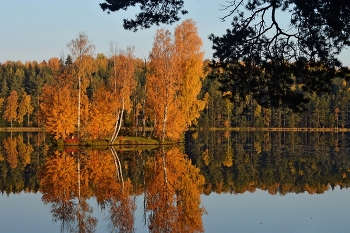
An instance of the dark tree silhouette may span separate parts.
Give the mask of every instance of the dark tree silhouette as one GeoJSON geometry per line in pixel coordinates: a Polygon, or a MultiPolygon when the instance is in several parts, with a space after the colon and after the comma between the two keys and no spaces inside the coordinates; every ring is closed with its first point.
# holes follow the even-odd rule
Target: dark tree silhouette
{"type": "MultiPolygon", "coordinates": [[[[209,35],[213,43],[214,55],[214,67],[222,68],[219,77],[222,87],[222,91],[233,101],[241,102],[250,98],[256,99],[261,106],[268,107],[286,106],[297,110],[302,109],[310,93],[320,93],[329,92],[332,80],[337,76],[344,77],[350,72],[343,66],[337,57],[342,50],[350,44],[350,0],[234,0],[226,2],[222,8],[228,12],[222,21],[232,18],[232,28],[227,30],[225,34],[221,36],[209,35]]],[[[130,6],[140,5],[140,13],[136,15],[136,19],[124,20],[124,28],[128,29],[147,28],[154,24],[164,23],[169,24],[179,20],[179,15],[188,13],[183,8],[184,1],[172,0],[162,0],[108,1],[100,4],[103,10],[114,11],[125,10],[130,6]]]]}
{"type": "Polygon", "coordinates": [[[225,69],[224,75],[220,75],[220,81],[224,84],[222,90],[229,93],[231,100],[237,99],[241,100],[251,95],[261,105],[267,107],[272,106],[276,107],[282,105],[296,109],[301,109],[304,103],[308,101],[308,94],[315,92],[318,93],[329,92],[333,77],[345,75],[348,71],[337,58],[343,48],[349,46],[350,28],[350,1],[334,0],[312,0],[308,1],[292,0],[265,0],[261,1],[253,0],[231,1],[225,8],[230,11],[222,20],[233,17],[232,28],[222,36],[209,35],[213,43],[215,66],[225,69]],[[287,24],[283,25],[284,20],[281,16],[288,20],[287,24]]]}
{"type": "Polygon", "coordinates": [[[187,11],[183,9],[184,1],[182,0],[122,0],[105,0],[105,2],[99,4],[103,11],[107,11],[107,13],[113,12],[121,10],[126,10],[130,7],[140,6],[140,13],[136,15],[136,19],[124,19],[123,25],[125,29],[137,31],[138,27],[143,28],[148,28],[154,24],[159,25],[160,23],[165,24],[172,24],[180,19],[179,15],[182,14],[182,15],[187,14],[187,11]]]}

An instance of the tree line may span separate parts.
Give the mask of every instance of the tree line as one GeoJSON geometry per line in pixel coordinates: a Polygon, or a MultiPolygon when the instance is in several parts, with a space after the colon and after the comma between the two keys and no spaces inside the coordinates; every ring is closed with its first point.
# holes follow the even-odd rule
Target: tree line
{"type": "Polygon", "coordinates": [[[196,98],[201,88],[201,81],[204,77],[203,72],[203,54],[201,50],[202,42],[197,32],[197,28],[193,20],[187,20],[178,25],[173,33],[163,28],[158,30],[148,60],[137,58],[133,55],[134,48],[130,46],[125,49],[119,49],[115,43],[111,43],[109,56],[99,53],[94,57],[94,46],[86,34],[81,33],[67,44],[70,52],[66,58],[52,58],[41,63],[33,62],[22,63],[9,61],[1,64],[0,81],[2,86],[0,97],[3,103],[2,126],[38,126],[45,127],[57,139],[76,138],[99,139],[109,137],[112,144],[121,130],[138,130],[141,126],[144,134],[145,128],[150,126],[154,129],[152,135],[161,140],[178,140],[182,134],[192,123],[199,116],[199,112],[204,108],[204,102],[196,98]],[[27,114],[27,122],[21,119],[27,114]]]}
{"type": "MultiPolygon", "coordinates": [[[[307,96],[310,102],[305,102],[304,111],[298,112],[286,107],[264,107],[251,95],[247,94],[244,99],[234,97],[230,91],[222,92],[225,86],[220,80],[228,72],[213,67],[211,62],[203,60],[202,44],[194,20],[187,20],[176,27],[174,34],[164,28],[158,30],[148,59],[136,58],[133,54],[134,48],[119,49],[116,43],[111,43],[109,56],[101,53],[94,55],[94,46],[86,34],[81,33],[67,44],[70,52],[68,56],[59,58],[55,57],[40,63],[34,61],[25,63],[8,61],[0,65],[0,126],[26,126],[45,127],[57,139],[77,138],[92,139],[108,139],[112,144],[120,133],[146,136],[146,129],[152,129],[151,135],[161,141],[170,140],[179,140],[189,127],[208,128],[212,127],[299,128],[347,128],[350,111],[348,103],[350,86],[346,80],[340,77],[333,80],[330,93],[321,95],[314,93],[307,96]]],[[[240,87],[240,83],[234,82],[229,85],[240,87]]],[[[292,89],[295,84],[289,83],[292,89]]]]}
{"type": "MultiPolygon", "coordinates": [[[[304,104],[303,110],[297,111],[294,109],[282,106],[278,107],[263,107],[254,99],[252,95],[247,95],[243,100],[239,98],[232,98],[233,100],[226,98],[231,92],[221,92],[224,85],[219,81],[215,71],[209,70],[203,82],[203,86],[198,97],[207,99],[206,105],[198,121],[198,126],[202,128],[273,128],[315,128],[322,129],[329,128],[333,129],[342,128],[348,128],[350,123],[350,107],[349,103],[350,93],[350,84],[343,78],[338,77],[333,80],[332,85],[328,93],[320,94],[313,93],[306,96],[304,104]]],[[[236,85],[234,83],[229,85],[236,85]]]]}

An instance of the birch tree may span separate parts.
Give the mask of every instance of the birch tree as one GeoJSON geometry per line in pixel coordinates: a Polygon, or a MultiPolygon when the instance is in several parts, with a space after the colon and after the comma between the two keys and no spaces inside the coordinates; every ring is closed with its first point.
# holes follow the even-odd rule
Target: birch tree
{"type": "Polygon", "coordinates": [[[181,135],[199,116],[200,111],[205,107],[205,102],[198,100],[197,96],[202,86],[201,82],[203,77],[203,52],[201,52],[201,47],[202,43],[193,20],[186,20],[176,28],[174,37],[168,30],[162,29],[157,31],[150,58],[150,70],[147,76],[147,99],[149,106],[152,111],[151,115],[154,121],[155,131],[163,143],[167,137],[172,140],[180,139],[181,135]]]}
{"type": "MultiPolygon", "coordinates": [[[[88,58],[92,56],[94,52],[95,46],[91,42],[86,34],[82,32],[80,32],[76,39],[71,40],[67,45],[69,49],[74,62],[75,68],[75,73],[78,83],[78,102],[77,113],[78,111],[77,118],[77,127],[78,139],[80,136],[81,110],[82,94],[83,88],[82,86],[86,80],[88,74],[91,70],[89,64],[89,60],[88,58]]],[[[84,84],[85,88],[88,86],[84,84]]]]}
{"type": "Polygon", "coordinates": [[[22,124],[24,119],[24,116],[27,115],[27,126],[29,126],[30,115],[33,113],[34,109],[34,108],[31,103],[31,96],[26,94],[24,94],[22,99],[20,103],[19,102],[18,111],[17,119],[18,123],[22,124]]]}
{"type": "Polygon", "coordinates": [[[157,30],[151,54],[150,55],[150,72],[147,77],[147,82],[148,88],[147,93],[148,103],[153,111],[153,116],[155,131],[158,137],[164,142],[166,134],[169,119],[174,118],[174,113],[178,112],[179,108],[179,99],[177,98],[180,90],[180,81],[176,65],[173,59],[175,51],[172,35],[170,31],[163,28],[164,29],[157,30]]]}
{"type": "Polygon", "coordinates": [[[202,87],[202,80],[204,76],[203,70],[204,52],[200,50],[202,49],[202,41],[198,34],[198,30],[195,21],[191,19],[188,19],[175,28],[175,40],[174,42],[176,51],[175,58],[181,78],[181,109],[184,111],[186,123],[189,127],[200,116],[200,112],[204,109],[206,102],[198,99],[197,97],[202,87]]]}
{"type": "Polygon", "coordinates": [[[131,100],[130,98],[132,93],[136,87],[136,82],[134,79],[135,59],[133,54],[134,48],[128,46],[126,50],[120,50],[118,56],[114,60],[114,65],[113,74],[110,80],[110,86],[113,86],[113,93],[115,97],[115,107],[114,111],[115,117],[115,124],[112,136],[110,141],[111,145],[116,139],[118,135],[122,125],[123,121],[123,117],[124,111],[130,111],[132,106],[131,100]]]}

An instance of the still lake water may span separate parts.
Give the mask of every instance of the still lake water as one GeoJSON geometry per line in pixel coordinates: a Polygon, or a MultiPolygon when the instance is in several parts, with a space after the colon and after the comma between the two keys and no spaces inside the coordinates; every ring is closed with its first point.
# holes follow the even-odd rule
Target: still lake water
{"type": "MultiPolygon", "coordinates": [[[[58,152],[47,147],[43,135],[12,135],[12,142],[7,135],[2,135],[3,149],[0,158],[0,187],[3,194],[0,197],[0,232],[181,232],[188,232],[181,228],[174,228],[176,224],[185,224],[186,215],[172,218],[173,214],[180,212],[198,216],[191,219],[201,223],[205,232],[350,232],[350,192],[348,188],[350,175],[349,135],[344,134],[300,133],[282,133],[192,132],[187,135],[186,152],[205,179],[204,187],[196,197],[196,192],[190,192],[191,199],[185,199],[180,187],[173,190],[179,197],[177,203],[169,202],[165,206],[176,209],[166,219],[159,222],[150,216],[159,216],[161,220],[164,214],[152,206],[153,200],[150,194],[156,195],[163,190],[148,191],[160,185],[151,186],[165,173],[170,185],[172,177],[185,181],[181,168],[173,172],[173,168],[185,166],[181,159],[176,160],[166,156],[177,156],[178,152],[164,153],[159,158],[154,155],[152,150],[141,151],[117,150],[119,155],[115,156],[107,149],[103,149],[98,153],[83,151],[79,157],[70,155],[77,153],[74,148],[63,149],[58,152]],[[98,171],[91,168],[104,161],[106,156],[110,156],[113,165],[121,164],[122,169],[119,175],[130,179],[133,187],[130,196],[112,196],[115,190],[126,189],[127,183],[121,183],[113,189],[108,189],[115,184],[110,182],[107,188],[92,184],[97,178],[98,171]],[[47,178],[67,179],[65,175],[60,176],[53,172],[57,168],[57,174],[79,174],[79,179],[49,182],[47,178]],[[111,213],[110,201],[116,199],[128,208],[111,213]],[[60,173],[60,158],[64,158],[66,169],[74,157],[73,170],[64,170],[66,173],[60,173]],[[179,202],[197,202],[198,198],[202,203],[186,208],[179,208],[179,202]],[[120,220],[112,223],[111,216],[119,218],[131,216],[133,220],[126,223],[120,220]],[[148,176],[153,170],[158,165],[161,176],[148,176]],[[129,211],[130,202],[134,204],[135,208],[130,215],[124,213],[129,211]],[[196,214],[201,207],[205,208],[201,215],[196,214]],[[24,151],[31,151],[30,155],[23,155],[24,151]],[[74,188],[69,197],[65,193],[74,188]],[[85,213],[79,218],[73,215],[85,213]],[[100,198],[108,199],[108,203],[100,198]],[[153,231],[148,230],[151,225],[153,231]],[[69,203],[73,205],[61,205],[69,203]]],[[[103,164],[103,179],[111,179],[104,174],[108,172],[109,166],[103,164]]],[[[193,233],[199,226],[191,226],[185,229],[193,233]]],[[[155,202],[161,210],[163,205],[159,197],[155,202]]],[[[167,197],[174,195],[169,188],[167,197]]],[[[190,183],[187,187],[192,189],[196,186],[190,183]]]]}

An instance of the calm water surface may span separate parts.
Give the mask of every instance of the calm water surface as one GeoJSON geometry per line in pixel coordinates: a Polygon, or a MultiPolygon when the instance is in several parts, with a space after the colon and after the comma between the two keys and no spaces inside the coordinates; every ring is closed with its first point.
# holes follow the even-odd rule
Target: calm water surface
{"type": "MultiPolygon", "coordinates": [[[[203,220],[205,232],[310,232],[348,232],[350,225],[349,219],[350,211],[349,201],[350,193],[349,189],[343,190],[336,188],[332,191],[328,191],[321,195],[311,195],[306,193],[300,194],[289,194],[284,196],[276,195],[271,195],[264,191],[258,190],[254,193],[248,193],[235,195],[229,194],[218,194],[202,195],[202,203],[207,210],[207,214],[203,215],[203,220]]],[[[38,194],[22,193],[21,194],[2,195],[0,199],[1,210],[0,211],[1,219],[0,217],[1,232],[12,232],[16,233],[27,232],[61,232],[61,222],[52,222],[52,217],[50,213],[50,208],[41,201],[42,195],[38,194]]],[[[148,232],[148,228],[144,225],[143,216],[143,197],[137,197],[136,202],[138,207],[135,213],[135,232],[148,232]]],[[[98,223],[95,232],[110,232],[105,215],[97,205],[95,200],[89,200],[94,209],[93,213],[98,219],[98,223]]]]}
{"type": "Polygon", "coordinates": [[[116,149],[116,155],[107,147],[98,152],[84,151],[79,153],[73,148],[62,150],[48,149],[42,135],[14,135],[11,142],[7,134],[2,136],[3,146],[0,163],[0,187],[2,191],[0,198],[0,232],[171,232],[179,232],[182,228],[176,228],[175,225],[188,224],[189,232],[195,232],[199,225],[189,224],[185,219],[191,219],[201,224],[205,232],[350,232],[350,195],[348,187],[350,175],[350,159],[347,135],[317,134],[272,134],[260,133],[238,134],[234,132],[218,132],[214,133],[194,133],[187,135],[186,152],[194,165],[188,165],[178,150],[136,151],[116,149]],[[194,174],[183,180],[188,172],[192,174],[194,166],[200,169],[199,173],[204,179],[204,188],[195,190],[197,182],[194,174]],[[24,157],[22,143],[33,146],[25,149],[32,152],[24,157]],[[131,218],[127,221],[111,221],[111,217],[122,218],[131,218]],[[118,193],[125,192],[129,187],[131,191],[126,196],[118,193]],[[108,176],[108,171],[113,168],[113,175],[108,176]],[[63,175],[73,173],[70,179],[63,175]],[[63,167],[59,160],[66,161],[63,167]],[[194,205],[179,205],[188,202],[194,205]],[[98,174],[100,165],[103,172],[98,174]],[[117,209],[111,208],[113,202],[117,209]],[[67,170],[72,163],[72,170],[67,170]],[[169,209],[174,211],[165,213],[169,209]],[[152,226],[154,231],[148,230],[152,226]],[[107,180],[106,185],[101,184],[107,180]],[[150,216],[160,217],[155,219],[150,216]]]}

